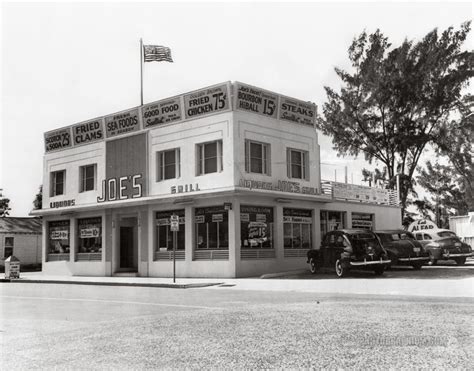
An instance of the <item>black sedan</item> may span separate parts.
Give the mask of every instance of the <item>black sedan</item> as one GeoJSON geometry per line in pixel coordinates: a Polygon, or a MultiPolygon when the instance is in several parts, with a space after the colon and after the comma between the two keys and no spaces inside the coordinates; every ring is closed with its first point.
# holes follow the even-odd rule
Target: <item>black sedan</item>
{"type": "Polygon", "coordinates": [[[417,270],[421,269],[423,264],[428,264],[430,259],[429,252],[425,250],[420,242],[416,241],[414,236],[409,232],[402,230],[380,230],[382,231],[374,231],[380,239],[384,248],[387,252],[388,256],[391,261],[391,265],[410,265],[417,270]]]}
{"type": "Polygon", "coordinates": [[[307,261],[310,265],[310,269],[313,274],[322,268],[334,268],[338,277],[344,277],[352,269],[372,270],[377,275],[381,275],[390,263],[386,252],[376,235],[372,232],[367,230],[353,229],[343,229],[329,232],[324,236],[320,250],[312,249],[307,252],[307,261]]]}

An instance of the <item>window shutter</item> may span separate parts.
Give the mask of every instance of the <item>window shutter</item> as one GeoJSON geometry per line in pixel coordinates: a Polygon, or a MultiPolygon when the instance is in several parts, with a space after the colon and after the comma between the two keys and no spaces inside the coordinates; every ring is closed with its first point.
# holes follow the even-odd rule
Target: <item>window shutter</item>
{"type": "Polygon", "coordinates": [[[287,148],[286,154],[287,160],[287,177],[290,178],[291,178],[291,171],[290,154],[291,150],[287,148]]]}
{"type": "Polygon", "coordinates": [[[269,145],[265,145],[264,148],[265,148],[266,156],[266,174],[270,176],[271,176],[271,146],[269,145]]]}
{"type": "Polygon", "coordinates": [[[249,141],[247,140],[245,140],[245,151],[244,160],[245,172],[249,173],[249,164],[250,160],[249,147],[249,141]]]}
{"type": "Polygon", "coordinates": [[[202,174],[202,168],[201,170],[202,164],[202,157],[201,159],[202,153],[202,145],[196,145],[196,174],[197,176],[202,174]]]}
{"type": "Polygon", "coordinates": [[[176,151],[176,160],[175,158],[176,164],[176,178],[180,178],[181,174],[180,157],[180,148],[177,148],[176,151]]]}
{"type": "Polygon", "coordinates": [[[304,168],[304,179],[308,181],[309,181],[310,177],[309,170],[309,156],[308,152],[303,152],[304,168]]]}
{"type": "Polygon", "coordinates": [[[217,148],[218,166],[218,170],[219,172],[223,171],[223,155],[222,146],[223,148],[222,140],[218,140],[220,141],[217,141],[217,148]]]}

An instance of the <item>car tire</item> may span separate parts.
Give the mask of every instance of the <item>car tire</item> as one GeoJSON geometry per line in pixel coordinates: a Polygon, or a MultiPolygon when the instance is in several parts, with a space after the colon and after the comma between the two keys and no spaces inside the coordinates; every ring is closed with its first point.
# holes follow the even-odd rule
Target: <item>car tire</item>
{"type": "Polygon", "coordinates": [[[342,278],[346,276],[349,270],[342,265],[342,261],[339,259],[338,259],[335,264],[336,274],[339,278],[342,278]]]}
{"type": "Polygon", "coordinates": [[[374,269],[374,273],[376,276],[380,276],[383,275],[384,271],[385,271],[385,267],[383,266],[378,266],[380,267],[375,267],[374,269]]]}
{"type": "Polygon", "coordinates": [[[314,258],[310,258],[309,265],[310,263],[310,270],[311,274],[316,274],[317,272],[316,260],[314,258]]]}
{"type": "Polygon", "coordinates": [[[464,265],[466,261],[466,257],[462,257],[460,258],[456,258],[455,261],[458,266],[464,265]]]}
{"type": "Polygon", "coordinates": [[[431,251],[429,253],[429,257],[430,259],[428,264],[431,266],[432,266],[436,265],[437,261],[437,259],[435,259],[431,251]]]}
{"type": "Polygon", "coordinates": [[[422,264],[418,263],[419,264],[413,264],[412,266],[414,270],[420,270],[422,268],[422,264]]]}

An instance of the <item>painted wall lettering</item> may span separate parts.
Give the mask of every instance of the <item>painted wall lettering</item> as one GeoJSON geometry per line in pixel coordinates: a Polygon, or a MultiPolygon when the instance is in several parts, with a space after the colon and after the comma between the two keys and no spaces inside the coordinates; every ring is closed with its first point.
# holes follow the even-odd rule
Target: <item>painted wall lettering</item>
{"type": "Polygon", "coordinates": [[[113,178],[107,179],[102,181],[102,192],[100,197],[97,197],[97,203],[108,201],[122,200],[130,198],[139,198],[143,196],[142,185],[137,181],[141,180],[142,176],[141,174],[137,174],[132,176],[125,176],[118,178],[113,178]]]}

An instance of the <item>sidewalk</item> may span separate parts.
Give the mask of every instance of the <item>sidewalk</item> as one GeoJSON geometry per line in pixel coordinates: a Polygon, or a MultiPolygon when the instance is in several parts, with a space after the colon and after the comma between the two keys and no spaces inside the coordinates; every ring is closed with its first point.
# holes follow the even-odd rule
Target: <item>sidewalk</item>
{"type": "Polygon", "coordinates": [[[11,283],[41,283],[64,284],[122,286],[169,288],[198,288],[242,290],[275,291],[287,291],[334,294],[373,295],[396,296],[450,297],[474,298],[474,277],[454,279],[419,279],[388,278],[326,279],[292,279],[276,278],[272,279],[250,278],[225,278],[217,279],[195,278],[177,278],[175,284],[171,278],[135,277],[92,277],[70,276],[50,276],[44,275],[40,272],[32,272],[30,273],[22,273],[20,280],[12,280],[11,283]]]}

